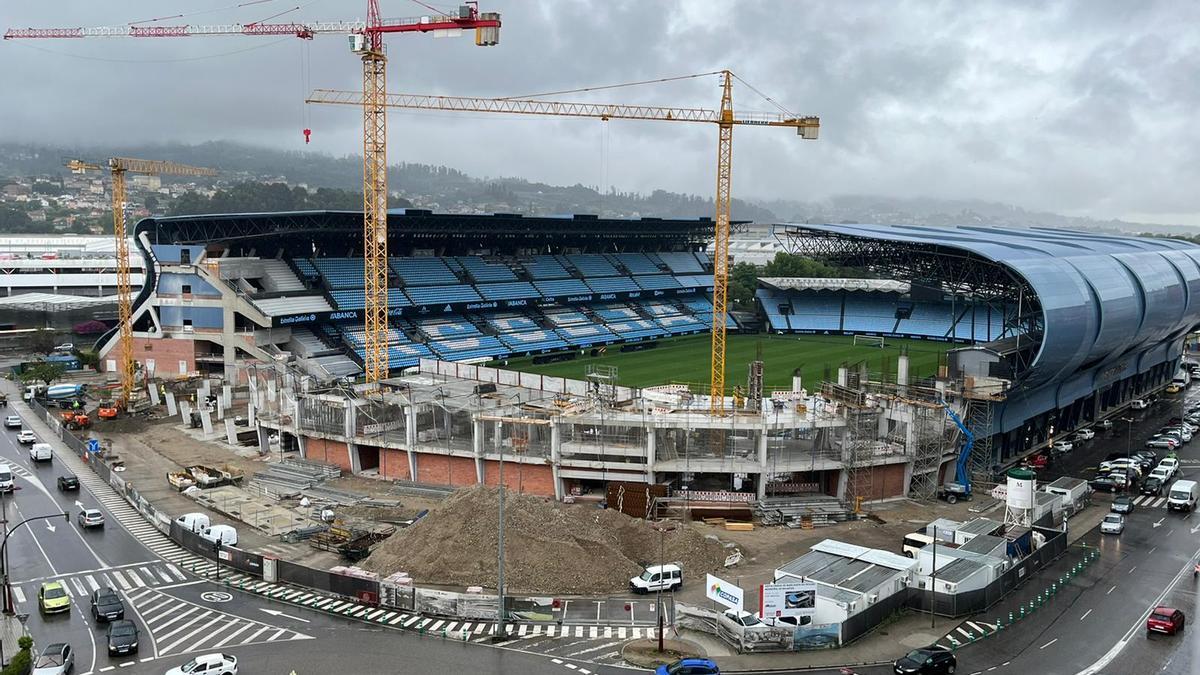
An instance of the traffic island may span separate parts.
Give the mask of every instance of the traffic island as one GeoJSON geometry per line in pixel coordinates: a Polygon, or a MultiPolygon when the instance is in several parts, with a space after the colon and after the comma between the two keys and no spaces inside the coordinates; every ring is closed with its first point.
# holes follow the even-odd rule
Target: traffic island
{"type": "Polygon", "coordinates": [[[688,641],[676,639],[663,639],[663,651],[659,651],[658,639],[641,639],[627,642],[623,647],[621,654],[623,659],[628,663],[641,668],[653,669],[660,665],[668,664],[683,658],[706,657],[706,652],[698,644],[688,641]]]}

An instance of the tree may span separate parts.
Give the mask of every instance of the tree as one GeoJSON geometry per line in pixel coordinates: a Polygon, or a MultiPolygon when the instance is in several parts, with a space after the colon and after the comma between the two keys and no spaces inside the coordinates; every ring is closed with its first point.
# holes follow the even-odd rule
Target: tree
{"type": "Polygon", "coordinates": [[[43,362],[40,362],[26,366],[20,374],[20,378],[24,383],[41,382],[48,386],[53,382],[63,376],[65,372],[65,367],[59,364],[43,362]]]}
{"type": "Polygon", "coordinates": [[[856,276],[858,271],[848,268],[835,267],[807,257],[791,254],[784,252],[778,252],[774,259],[764,266],[762,276],[769,277],[806,277],[829,278],[856,276]]]}
{"type": "Polygon", "coordinates": [[[145,208],[153,213],[158,209],[160,205],[160,201],[156,195],[151,194],[146,197],[144,201],[145,208]]]}
{"type": "Polygon", "coordinates": [[[728,296],[734,305],[741,309],[748,309],[752,306],[760,270],[757,266],[747,262],[738,262],[732,267],[729,281],[728,296]]]}
{"type": "Polygon", "coordinates": [[[53,330],[41,330],[30,335],[28,342],[29,347],[34,353],[43,354],[48,354],[52,353],[57,345],[57,337],[53,330]]]}
{"type": "Polygon", "coordinates": [[[0,675],[26,675],[30,672],[32,665],[32,656],[31,652],[33,645],[33,639],[29,636],[23,636],[18,639],[18,652],[10,659],[9,664],[0,671],[0,675]]]}

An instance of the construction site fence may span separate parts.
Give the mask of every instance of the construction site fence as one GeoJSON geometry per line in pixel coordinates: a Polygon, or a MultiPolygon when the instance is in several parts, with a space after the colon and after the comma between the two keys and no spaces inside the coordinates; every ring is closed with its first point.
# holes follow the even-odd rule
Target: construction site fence
{"type": "Polygon", "coordinates": [[[1064,554],[1068,549],[1067,534],[1061,531],[1035,527],[1034,531],[1046,536],[1046,542],[1040,547],[983,588],[956,594],[934,592],[931,596],[928,589],[910,588],[908,607],[929,613],[931,606],[934,614],[952,618],[973,614],[990,608],[1011,592],[1033,577],[1036,573],[1064,554]]]}

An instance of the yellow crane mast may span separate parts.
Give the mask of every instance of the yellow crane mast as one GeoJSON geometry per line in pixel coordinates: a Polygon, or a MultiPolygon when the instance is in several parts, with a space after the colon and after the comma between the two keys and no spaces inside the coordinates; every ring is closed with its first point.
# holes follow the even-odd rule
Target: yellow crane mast
{"type": "Polygon", "coordinates": [[[117,266],[117,284],[119,339],[118,367],[120,379],[119,405],[129,404],[135,384],[135,366],[131,320],[132,306],[132,293],[130,281],[129,255],[125,216],[126,202],[125,174],[129,173],[152,175],[215,176],[215,170],[162,161],[115,157],[108,160],[106,166],[75,159],[69,160],[65,165],[74,173],[83,173],[89,170],[103,170],[107,168],[112,178],[112,207],[117,266]]]}
{"type": "MultiPolygon", "coordinates": [[[[495,98],[444,96],[413,94],[387,94],[385,106],[390,108],[594,118],[604,120],[619,119],[714,123],[719,126],[715,200],[714,265],[710,409],[713,415],[724,415],[726,331],[729,266],[728,261],[732,166],[732,134],[734,126],[747,125],[795,128],[802,139],[813,140],[818,138],[820,122],[817,116],[799,116],[788,113],[735,113],[732,104],[732,72],[726,70],[717,72],[721,77],[722,95],[720,109],[568,102],[535,98],[495,98]]],[[[362,106],[367,102],[360,92],[318,89],[307,98],[308,103],[362,106]]]]}

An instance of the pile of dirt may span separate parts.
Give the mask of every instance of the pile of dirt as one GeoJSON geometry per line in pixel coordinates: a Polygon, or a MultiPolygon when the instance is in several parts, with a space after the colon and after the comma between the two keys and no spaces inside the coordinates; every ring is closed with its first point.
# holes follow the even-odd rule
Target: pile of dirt
{"type": "MultiPolygon", "coordinates": [[[[578,505],[566,505],[544,498],[505,492],[505,582],[510,592],[550,594],[585,594],[627,591],[629,579],[660,559],[660,532],[650,523],[613,511],[578,505]]],[[[425,518],[382,543],[360,566],[385,575],[404,570],[418,583],[494,587],[497,573],[498,491],[491,487],[478,486],[460,491],[432,509],[425,518]]],[[[720,569],[727,553],[721,544],[682,523],[663,536],[666,561],[681,562],[687,583],[696,584],[707,573],[720,569]]]]}

